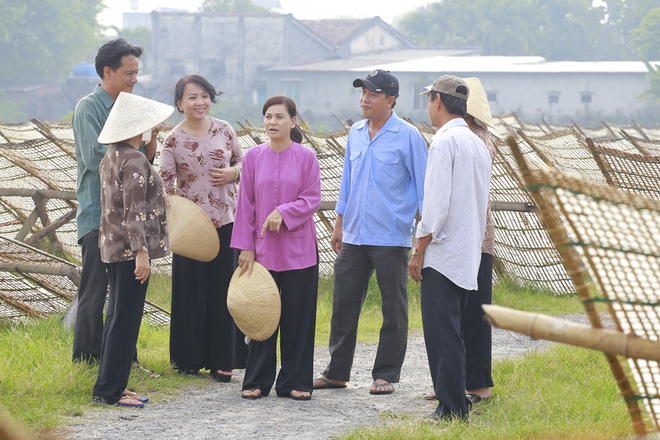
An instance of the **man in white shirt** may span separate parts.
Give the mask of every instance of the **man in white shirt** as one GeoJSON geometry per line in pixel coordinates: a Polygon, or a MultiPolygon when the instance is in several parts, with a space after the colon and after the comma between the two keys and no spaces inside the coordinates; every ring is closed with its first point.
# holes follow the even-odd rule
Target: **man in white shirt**
{"type": "Polygon", "coordinates": [[[424,202],[422,216],[416,235],[417,239],[409,264],[409,275],[416,281],[421,283],[421,303],[424,334],[433,386],[439,402],[438,408],[431,416],[435,419],[459,418],[466,421],[471,404],[465,393],[465,351],[461,329],[461,310],[465,305],[469,291],[477,289],[477,277],[485,228],[491,170],[491,160],[487,149],[483,143],[468,127],[464,119],[469,91],[465,82],[457,76],[445,75],[440,77],[421,94],[428,95],[428,112],[432,125],[439,128],[430,147],[424,186],[424,202]]]}

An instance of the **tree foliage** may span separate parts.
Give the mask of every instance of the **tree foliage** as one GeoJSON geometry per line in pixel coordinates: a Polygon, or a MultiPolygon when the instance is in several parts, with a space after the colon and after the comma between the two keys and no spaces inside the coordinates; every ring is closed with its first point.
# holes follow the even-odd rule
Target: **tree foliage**
{"type": "Polygon", "coordinates": [[[249,0],[204,0],[201,7],[201,11],[217,13],[228,12],[239,12],[243,13],[262,12],[268,12],[268,9],[255,4],[249,0]]]}
{"type": "Polygon", "coordinates": [[[647,13],[641,22],[640,26],[630,31],[631,39],[633,44],[637,51],[637,53],[643,60],[652,61],[660,61],[660,8],[655,8],[647,13]]]}
{"type": "Polygon", "coordinates": [[[0,60],[0,79],[5,80],[25,82],[48,79],[56,79],[69,72],[73,65],[98,46],[98,26],[96,18],[102,7],[102,0],[0,0],[0,60]]]}
{"type": "Polygon", "coordinates": [[[590,0],[442,0],[407,14],[400,19],[399,29],[417,44],[428,47],[451,46],[480,46],[484,55],[538,55],[550,60],[614,60],[635,59],[637,55],[631,39],[630,31],[639,26],[645,16],[654,8],[660,7],[660,0],[611,0],[595,3],[590,0]]]}

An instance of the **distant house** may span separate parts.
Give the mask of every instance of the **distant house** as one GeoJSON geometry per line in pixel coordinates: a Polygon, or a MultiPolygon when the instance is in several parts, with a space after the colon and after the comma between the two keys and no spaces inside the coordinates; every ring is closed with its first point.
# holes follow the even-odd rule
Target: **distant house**
{"type": "Polygon", "coordinates": [[[455,56],[420,50],[407,50],[366,55],[296,66],[282,66],[271,69],[268,76],[268,94],[280,93],[288,82],[295,81],[299,82],[298,108],[309,123],[326,124],[327,129],[339,128],[338,124],[327,126],[327,121],[335,121],[339,118],[359,119],[358,93],[352,86],[353,79],[364,76],[373,69],[382,68],[389,70],[399,78],[400,93],[395,110],[400,115],[423,121],[427,120],[426,110],[427,98],[418,94],[440,74],[451,74],[463,77],[478,76],[483,83],[493,114],[501,114],[515,111],[521,119],[530,122],[546,121],[564,123],[573,120],[583,123],[600,123],[600,119],[625,120],[640,118],[645,107],[638,97],[649,88],[648,72],[643,62],[597,62],[547,61],[541,57],[455,56]]]}

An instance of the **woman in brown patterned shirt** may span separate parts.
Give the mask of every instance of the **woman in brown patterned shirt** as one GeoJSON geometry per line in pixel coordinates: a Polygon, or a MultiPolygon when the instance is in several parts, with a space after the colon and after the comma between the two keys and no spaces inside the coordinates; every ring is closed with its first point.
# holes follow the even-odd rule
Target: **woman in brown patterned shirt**
{"type": "Polygon", "coordinates": [[[208,215],[215,225],[220,241],[220,252],[211,262],[200,262],[174,253],[172,267],[172,295],[170,341],[170,361],[181,372],[194,375],[201,369],[209,369],[212,377],[218,382],[230,382],[233,369],[246,367],[247,347],[226,306],[228,285],[237,263],[237,252],[229,246],[233,229],[237,192],[237,184],[244,156],[235,132],[227,122],[209,116],[208,111],[219,93],[203,76],[192,74],[180,78],[175,88],[175,102],[179,112],[185,114],[185,120],[175,127],[166,139],[160,157],[161,174],[168,194],[175,193],[197,203],[208,215]]]}
{"type": "Polygon", "coordinates": [[[102,342],[102,349],[97,380],[93,392],[93,402],[98,403],[141,408],[148,399],[134,394],[128,395],[124,393],[128,380],[141,321],[150,272],[150,259],[166,256],[169,252],[164,194],[162,180],[138,148],[150,139],[152,129],[163,122],[174,111],[171,106],[127,93],[122,91],[115,102],[98,140],[102,144],[108,144],[107,151],[99,166],[101,189],[101,220],[99,234],[99,244],[102,261],[106,263],[109,280],[109,300],[102,342]]]}

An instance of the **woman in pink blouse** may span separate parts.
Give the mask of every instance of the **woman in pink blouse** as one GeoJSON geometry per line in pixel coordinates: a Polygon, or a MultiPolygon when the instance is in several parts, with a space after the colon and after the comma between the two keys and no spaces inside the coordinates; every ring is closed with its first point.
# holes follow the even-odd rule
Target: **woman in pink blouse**
{"type": "Polygon", "coordinates": [[[218,382],[230,382],[233,369],[244,368],[247,351],[242,335],[229,314],[226,304],[228,284],[236,266],[237,252],[229,247],[233,227],[238,181],[244,156],[235,132],[227,122],[208,116],[209,109],[219,93],[203,76],[191,74],[181,78],[175,86],[175,101],[177,109],[185,115],[185,120],[175,127],[166,138],[160,158],[160,169],[167,194],[175,193],[192,200],[206,212],[215,226],[220,240],[220,252],[211,262],[201,262],[174,254],[172,266],[172,293],[170,347],[170,361],[182,373],[197,374],[202,369],[209,369],[212,377],[218,382]]]}
{"type": "MultiPolygon", "coordinates": [[[[289,97],[279,95],[269,98],[263,106],[264,124],[269,141],[248,150],[245,156],[231,247],[242,250],[238,260],[242,276],[251,276],[254,261],[258,261],[270,271],[280,290],[282,307],[279,329],[280,333],[281,367],[275,388],[278,396],[301,400],[311,400],[313,376],[313,360],[318,282],[318,261],[316,229],[313,217],[321,203],[320,168],[313,150],[301,145],[302,135],[296,127],[296,105],[289,97]]],[[[278,334],[277,330],[270,338],[262,342],[250,341],[242,397],[248,399],[257,399],[268,395],[275,381],[277,356],[276,345],[278,334]]]]}

